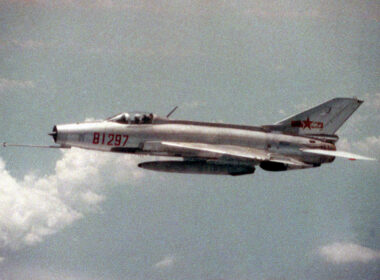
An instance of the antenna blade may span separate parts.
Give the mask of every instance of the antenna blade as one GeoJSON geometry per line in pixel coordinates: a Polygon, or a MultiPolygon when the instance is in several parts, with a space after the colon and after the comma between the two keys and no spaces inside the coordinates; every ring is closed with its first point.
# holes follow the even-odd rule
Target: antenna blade
{"type": "Polygon", "coordinates": [[[168,118],[175,112],[178,107],[179,106],[175,106],[167,115],[166,117],[168,118]]]}

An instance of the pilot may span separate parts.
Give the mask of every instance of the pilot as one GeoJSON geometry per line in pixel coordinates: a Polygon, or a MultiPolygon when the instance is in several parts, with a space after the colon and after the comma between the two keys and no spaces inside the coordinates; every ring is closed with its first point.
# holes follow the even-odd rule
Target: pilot
{"type": "Polygon", "coordinates": [[[148,115],[144,114],[142,118],[142,122],[145,123],[150,123],[151,122],[151,118],[150,115],[148,115]]]}
{"type": "Polygon", "coordinates": [[[120,122],[123,123],[128,123],[128,119],[126,114],[123,114],[120,119],[120,122]]]}
{"type": "Polygon", "coordinates": [[[142,120],[143,123],[148,123],[149,121],[149,117],[147,115],[143,115],[142,120]]]}

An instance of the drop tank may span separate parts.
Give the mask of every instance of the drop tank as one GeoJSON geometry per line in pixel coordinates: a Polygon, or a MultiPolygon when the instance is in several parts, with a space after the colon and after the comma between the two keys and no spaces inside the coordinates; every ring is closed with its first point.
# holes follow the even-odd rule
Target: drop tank
{"type": "Polygon", "coordinates": [[[255,167],[248,165],[242,165],[219,163],[210,162],[204,161],[154,161],[150,162],[144,162],[139,164],[138,167],[146,169],[156,171],[177,173],[198,174],[224,175],[230,175],[235,176],[240,175],[251,174],[255,172],[255,167]]]}

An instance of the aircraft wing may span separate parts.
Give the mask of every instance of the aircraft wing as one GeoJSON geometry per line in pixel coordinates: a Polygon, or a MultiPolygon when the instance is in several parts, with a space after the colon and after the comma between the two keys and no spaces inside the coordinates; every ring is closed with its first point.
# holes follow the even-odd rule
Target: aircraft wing
{"type": "MultiPolygon", "coordinates": [[[[183,157],[191,157],[203,159],[228,160],[252,161],[257,164],[263,161],[268,161],[281,163],[293,166],[293,167],[300,168],[310,167],[311,166],[291,157],[272,153],[262,150],[253,148],[229,145],[206,144],[202,143],[173,142],[167,142],[163,142],[153,143],[160,146],[161,150],[172,152],[179,154],[183,157]]],[[[150,146],[144,145],[144,148],[150,146]]]]}
{"type": "Polygon", "coordinates": [[[220,157],[237,159],[246,160],[250,160],[261,161],[269,159],[269,155],[264,151],[256,149],[229,145],[217,145],[213,144],[193,143],[171,142],[161,142],[162,145],[170,149],[180,150],[186,153],[194,154],[196,156],[208,158],[220,158],[220,157]]]}
{"type": "Polygon", "coordinates": [[[341,151],[336,151],[317,149],[301,149],[303,152],[308,153],[316,154],[321,155],[331,156],[336,157],[340,157],[347,158],[351,160],[371,160],[373,161],[377,159],[366,157],[359,155],[347,152],[341,151]]]}

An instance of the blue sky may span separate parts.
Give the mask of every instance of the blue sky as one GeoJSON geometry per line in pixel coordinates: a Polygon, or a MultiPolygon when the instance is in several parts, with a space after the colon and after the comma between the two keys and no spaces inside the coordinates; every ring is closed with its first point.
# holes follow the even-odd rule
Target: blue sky
{"type": "MultiPolygon", "coordinates": [[[[348,97],[356,96],[366,101],[339,131],[341,149],[380,158],[379,18],[380,8],[377,1],[245,1],[87,1],[5,0],[0,2],[0,140],[19,143],[52,144],[48,134],[54,124],[104,118],[123,111],[143,110],[165,115],[175,105],[181,106],[173,117],[181,119],[216,121],[257,125],[273,123],[289,115],[337,96],[348,97]]],[[[145,158],[77,150],[53,151],[8,148],[0,150],[0,279],[267,279],[374,279],[380,274],[379,163],[339,160],[317,169],[272,174],[258,169],[254,175],[237,177],[204,176],[156,173],[138,169],[136,164],[145,158]]]]}

